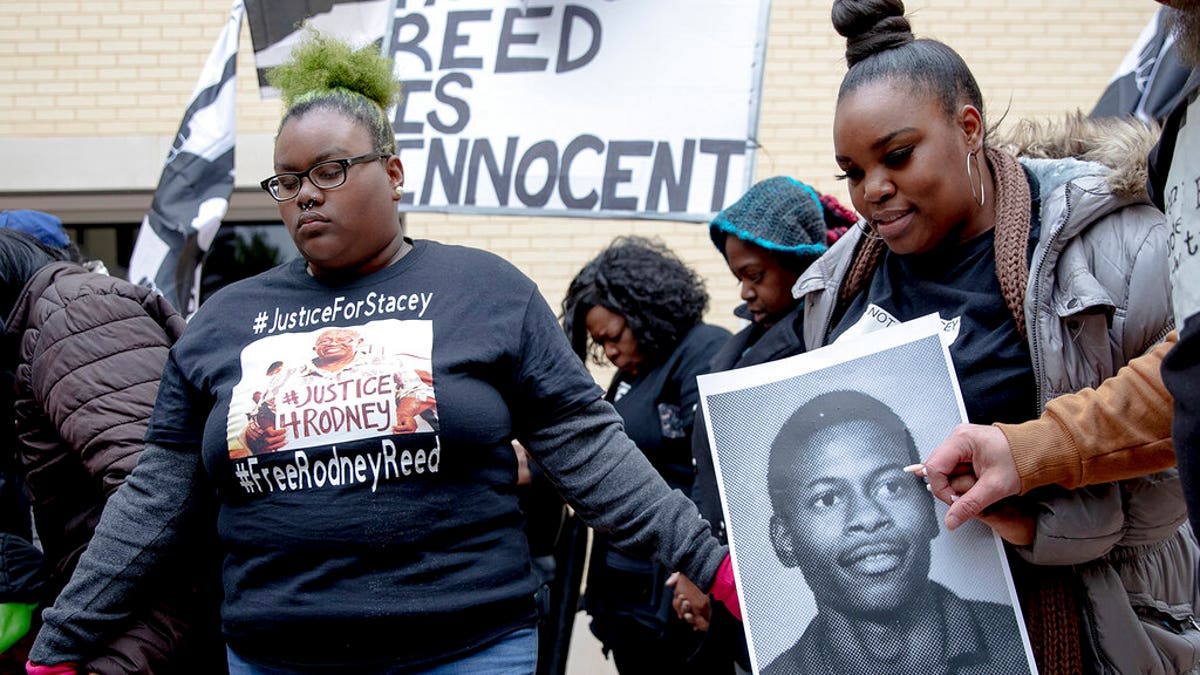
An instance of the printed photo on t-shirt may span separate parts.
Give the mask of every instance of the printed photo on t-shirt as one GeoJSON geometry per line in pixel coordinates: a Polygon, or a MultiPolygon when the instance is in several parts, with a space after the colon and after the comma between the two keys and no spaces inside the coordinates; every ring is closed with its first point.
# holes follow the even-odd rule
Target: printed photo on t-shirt
{"type": "Polygon", "coordinates": [[[436,434],[439,429],[432,371],[432,322],[427,320],[401,320],[389,319],[348,327],[328,327],[309,332],[269,335],[246,346],[241,355],[242,379],[233,389],[227,427],[230,459],[395,435],[436,434]]]}

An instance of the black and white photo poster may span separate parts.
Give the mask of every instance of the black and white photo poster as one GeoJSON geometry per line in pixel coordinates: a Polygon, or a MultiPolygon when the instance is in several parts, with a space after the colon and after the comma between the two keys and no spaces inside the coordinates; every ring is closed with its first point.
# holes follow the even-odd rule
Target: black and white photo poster
{"type": "Polygon", "coordinates": [[[730,544],[754,672],[766,675],[902,672],[1012,675],[1036,671],[1001,541],[984,525],[974,521],[950,533],[943,526],[945,507],[930,496],[921,478],[902,472],[902,467],[922,460],[966,415],[955,374],[942,337],[943,322],[931,316],[777,362],[700,377],[699,386],[728,524],[730,544]]]}

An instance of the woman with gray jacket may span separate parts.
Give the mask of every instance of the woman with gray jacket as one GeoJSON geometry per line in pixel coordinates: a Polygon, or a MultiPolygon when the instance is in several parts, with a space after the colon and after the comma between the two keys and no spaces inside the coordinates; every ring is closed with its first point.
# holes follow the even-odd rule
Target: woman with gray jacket
{"type": "MultiPolygon", "coordinates": [[[[4,317],[2,359],[12,381],[14,405],[5,409],[6,452],[12,452],[30,499],[35,527],[43,550],[47,580],[39,604],[47,608],[69,579],[96,526],[106,502],[137,464],[167,354],[186,326],[181,316],[156,292],[107,275],[92,273],[68,259],[67,250],[48,247],[22,232],[0,228],[0,317],[4,317]]],[[[173,576],[153,585],[131,620],[104,640],[82,671],[104,675],[129,673],[216,672],[224,668],[223,651],[217,632],[216,611],[220,596],[215,558],[198,553],[182,558],[173,576]]],[[[202,552],[204,542],[194,542],[202,552]]]]}
{"type": "MultiPolygon", "coordinates": [[[[805,301],[804,340],[811,349],[880,325],[938,312],[952,341],[950,350],[970,420],[981,424],[1034,418],[1051,397],[1098,384],[1164,337],[1172,325],[1165,258],[1168,225],[1144,194],[1144,158],[1152,139],[1132,125],[1117,124],[1101,130],[1078,118],[1057,129],[1023,128],[1023,138],[1006,151],[987,137],[980,91],[962,57],[941,42],[913,37],[900,0],[836,0],[833,11],[834,27],[847,38],[848,71],[839,92],[834,125],[835,152],[863,226],[840,240],[797,281],[793,294],[805,301]]],[[[1197,547],[1184,527],[1187,514],[1174,470],[1144,478],[1071,491],[1048,487],[992,513],[987,522],[1006,539],[1031,642],[1041,673],[1180,673],[1200,663],[1200,632],[1194,624],[1197,547]]]]}

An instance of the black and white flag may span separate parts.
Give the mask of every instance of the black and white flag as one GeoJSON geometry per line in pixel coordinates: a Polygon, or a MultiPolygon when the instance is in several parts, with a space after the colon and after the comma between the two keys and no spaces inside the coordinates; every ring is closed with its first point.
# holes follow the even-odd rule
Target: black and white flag
{"type": "Polygon", "coordinates": [[[1125,57],[1090,115],[1092,117],[1118,117],[1133,115],[1145,122],[1161,121],[1173,108],[1177,98],[1181,95],[1191,70],[1182,60],[1164,9],[1159,8],[1125,57]]]}
{"type": "Polygon", "coordinates": [[[388,16],[391,0],[247,0],[247,10],[261,94],[265,97],[276,96],[277,92],[266,84],[265,72],[286,60],[293,46],[303,38],[302,23],[325,34],[335,36],[357,46],[375,42],[381,44],[388,26],[388,16]]]}
{"type": "Polygon", "coordinates": [[[234,184],[234,152],[236,136],[236,61],[240,29],[244,12],[243,0],[234,0],[226,25],[207,59],[165,164],[151,206],[142,223],[132,254],[128,275],[131,282],[156,288],[187,318],[194,313],[198,305],[201,264],[227,211],[234,184]]]}

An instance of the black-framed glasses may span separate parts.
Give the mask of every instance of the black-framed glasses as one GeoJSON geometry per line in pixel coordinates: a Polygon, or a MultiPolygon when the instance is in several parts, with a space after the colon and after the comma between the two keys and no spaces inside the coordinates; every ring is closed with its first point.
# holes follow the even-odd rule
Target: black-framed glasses
{"type": "Polygon", "coordinates": [[[313,185],[323,190],[337,188],[346,182],[348,168],[353,165],[372,161],[391,156],[387,153],[371,152],[357,156],[323,161],[312,166],[302,172],[286,172],[277,174],[260,182],[260,186],[279,202],[291,200],[298,195],[303,179],[307,177],[313,185]]]}

